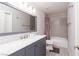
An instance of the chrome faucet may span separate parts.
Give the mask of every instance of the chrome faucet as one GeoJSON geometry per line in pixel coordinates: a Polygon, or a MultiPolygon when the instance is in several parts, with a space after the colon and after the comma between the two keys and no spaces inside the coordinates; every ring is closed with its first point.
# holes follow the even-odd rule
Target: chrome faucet
{"type": "Polygon", "coordinates": [[[21,36],[20,39],[23,39],[28,38],[28,35],[23,35],[25,36],[21,36]]]}

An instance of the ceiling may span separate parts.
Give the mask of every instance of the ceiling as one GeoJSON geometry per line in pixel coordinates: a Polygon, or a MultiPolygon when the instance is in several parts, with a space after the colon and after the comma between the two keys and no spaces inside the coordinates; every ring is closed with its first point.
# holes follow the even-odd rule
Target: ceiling
{"type": "Polygon", "coordinates": [[[28,3],[34,7],[38,8],[39,9],[46,13],[50,13],[48,14],[52,13],[55,13],[65,11],[67,10],[68,2],[30,2],[28,3]]]}

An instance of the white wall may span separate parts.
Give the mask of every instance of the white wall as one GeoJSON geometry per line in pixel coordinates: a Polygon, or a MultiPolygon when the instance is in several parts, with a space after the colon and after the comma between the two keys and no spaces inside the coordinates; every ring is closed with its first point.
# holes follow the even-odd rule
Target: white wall
{"type": "Polygon", "coordinates": [[[37,33],[40,34],[44,34],[44,24],[45,26],[44,22],[45,18],[45,14],[41,11],[37,10],[36,14],[37,16],[37,33]]]}
{"type": "Polygon", "coordinates": [[[77,33],[76,31],[77,35],[77,39],[76,42],[79,42],[79,2],[77,2],[76,6],[77,4],[77,14],[76,12],[77,19],[76,17],[77,20],[76,22],[77,26],[76,24],[77,28],[77,33]]]}
{"type": "Polygon", "coordinates": [[[76,38],[76,34],[75,36],[76,32],[76,27],[75,27],[77,23],[76,22],[76,7],[75,3],[71,2],[70,4],[69,2],[68,11],[68,44],[69,48],[68,46],[69,50],[69,55],[75,55],[75,50],[74,46],[75,48],[75,44],[76,42],[75,43],[76,38]]]}

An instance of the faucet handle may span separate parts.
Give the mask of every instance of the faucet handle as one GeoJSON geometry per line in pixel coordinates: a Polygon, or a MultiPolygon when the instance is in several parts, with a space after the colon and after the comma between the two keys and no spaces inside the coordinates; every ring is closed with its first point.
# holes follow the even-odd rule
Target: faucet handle
{"type": "Polygon", "coordinates": [[[20,39],[23,39],[28,38],[28,35],[23,35],[25,36],[21,36],[20,39]]]}

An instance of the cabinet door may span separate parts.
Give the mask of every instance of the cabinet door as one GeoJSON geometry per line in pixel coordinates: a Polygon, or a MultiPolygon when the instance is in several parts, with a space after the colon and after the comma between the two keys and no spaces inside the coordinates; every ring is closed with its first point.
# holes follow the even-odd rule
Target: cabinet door
{"type": "Polygon", "coordinates": [[[27,47],[26,48],[26,56],[34,56],[35,54],[35,50],[34,52],[35,48],[34,42],[33,44],[27,47]]]}
{"type": "Polygon", "coordinates": [[[44,39],[42,39],[36,42],[35,51],[35,55],[38,56],[45,56],[46,54],[46,43],[44,39]]]}
{"type": "Polygon", "coordinates": [[[10,55],[11,56],[25,56],[25,48],[22,49],[10,55]]]}
{"type": "Polygon", "coordinates": [[[35,56],[45,56],[46,54],[46,50],[44,49],[42,48],[44,47],[36,46],[35,52],[35,56]]]}
{"type": "Polygon", "coordinates": [[[42,41],[42,51],[41,51],[43,56],[46,56],[46,38],[43,38],[42,41]]]}
{"type": "Polygon", "coordinates": [[[41,50],[40,46],[36,45],[35,48],[36,46],[35,51],[35,56],[41,56],[41,50]]]}

